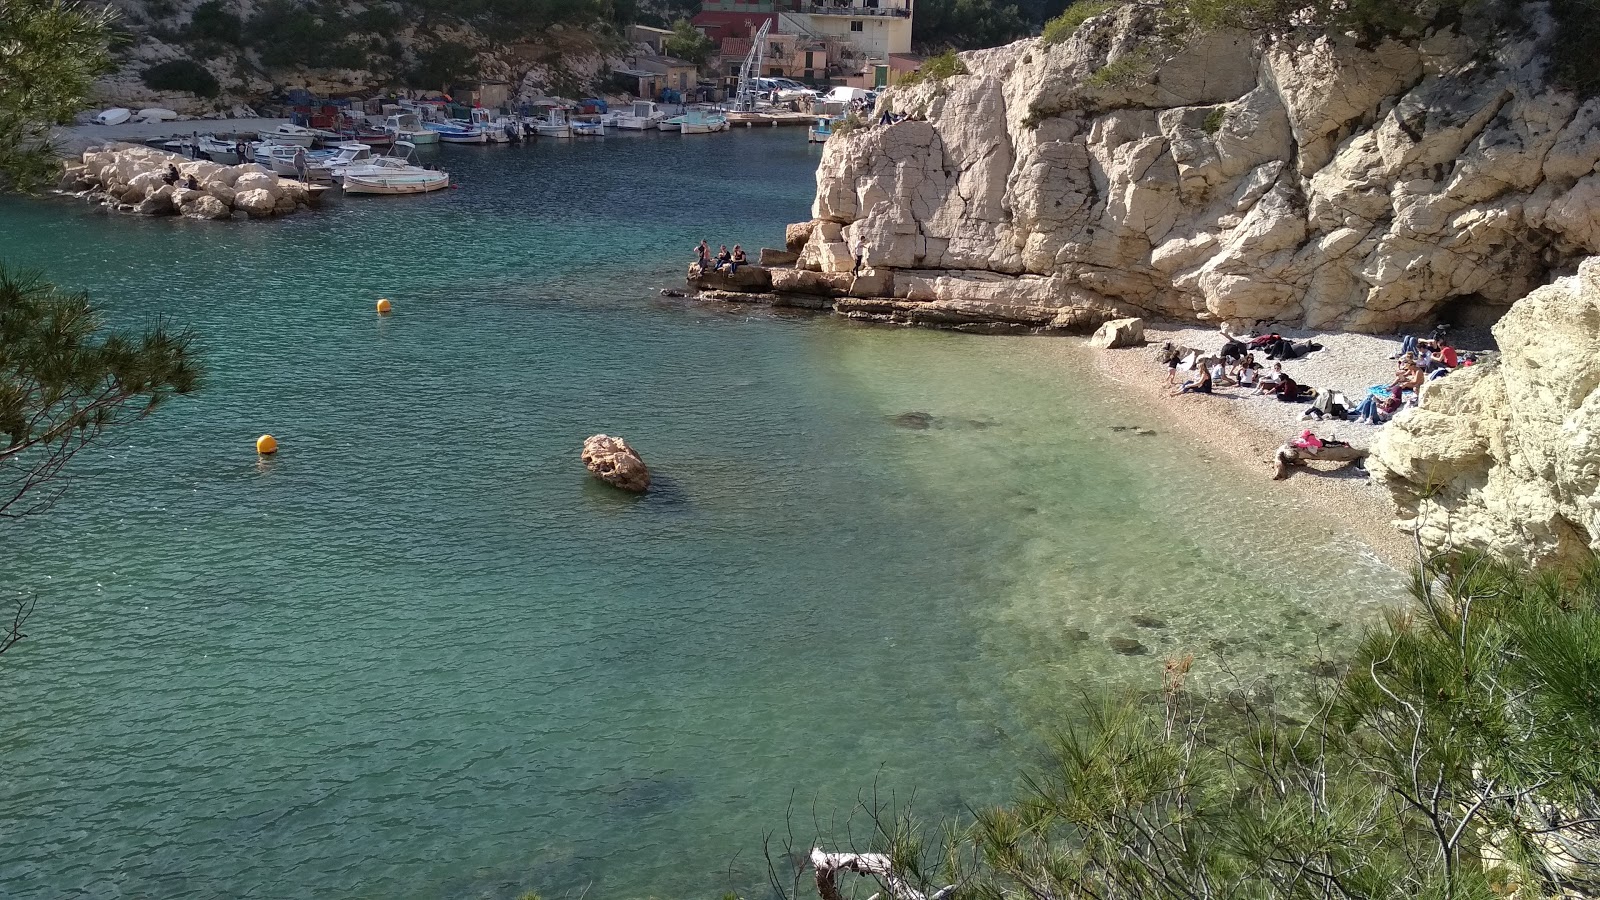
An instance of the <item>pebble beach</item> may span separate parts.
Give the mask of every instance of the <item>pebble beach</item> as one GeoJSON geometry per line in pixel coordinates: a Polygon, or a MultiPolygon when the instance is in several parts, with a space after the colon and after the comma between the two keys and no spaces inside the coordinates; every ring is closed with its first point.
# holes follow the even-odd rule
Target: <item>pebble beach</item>
{"type": "MultiPolygon", "coordinates": [[[[1272,483],[1272,457],[1277,448],[1307,428],[1322,438],[1334,438],[1369,449],[1383,425],[1362,425],[1353,420],[1303,420],[1308,403],[1282,403],[1270,397],[1256,395],[1253,388],[1217,387],[1212,394],[1172,395],[1187,373],[1180,371],[1175,385],[1167,385],[1167,370],[1159,358],[1165,342],[1210,353],[1219,351],[1226,339],[1217,328],[1180,323],[1147,323],[1143,347],[1104,351],[1098,355],[1098,372],[1158,413],[1186,439],[1227,456],[1268,483],[1290,492],[1352,528],[1382,560],[1399,568],[1414,564],[1418,555],[1413,541],[1392,526],[1393,511],[1383,490],[1370,482],[1364,470],[1350,463],[1314,462],[1291,470],[1290,478],[1272,483]]],[[[1319,342],[1324,349],[1283,363],[1284,372],[1303,385],[1342,392],[1354,402],[1363,397],[1369,386],[1389,383],[1394,378],[1399,342],[1396,336],[1330,332],[1270,326],[1257,332],[1275,331],[1290,340],[1319,342]]],[[[1450,336],[1460,349],[1485,350],[1495,349],[1488,329],[1457,329],[1450,336]]],[[[1258,356],[1258,361],[1269,368],[1273,363],[1258,356]]]]}

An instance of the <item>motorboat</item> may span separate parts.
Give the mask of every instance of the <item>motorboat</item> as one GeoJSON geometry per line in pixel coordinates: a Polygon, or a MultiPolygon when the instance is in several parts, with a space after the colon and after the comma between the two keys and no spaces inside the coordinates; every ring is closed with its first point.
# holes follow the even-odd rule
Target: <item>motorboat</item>
{"type": "Polygon", "coordinates": [[[402,164],[397,166],[392,164],[392,158],[384,157],[373,160],[374,165],[349,168],[341,181],[345,194],[393,195],[423,193],[444,189],[449,186],[450,181],[448,173],[402,164]]]}
{"type": "Polygon", "coordinates": [[[92,122],[98,125],[118,125],[128,122],[132,115],[129,109],[118,107],[113,107],[105,110],[93,117],[92,122]]]}
{"type": "Polygon", "coordinates": [[[565,109],[558,107],[547,107],[545,117],[537,117],[532,120],[536,134],[542,137],[569,138],[573,136],[572,124],[568,121],[565,109]]]}
{"type": "Polygon", "coordinates": [[[570,123],[571,132],[573,136],[604,136],[604,125],[599,121],[575,120],[570,123]]]}
{"type": "Polygon", "coordinates": [[[462,124],[478,129],[483,133],[487,142],[494,143],[505,143],[510,141],[511,137],[503,126],[496,126],[489,110],[479,107],[474,107],[470,112],[470,119],[465,122],[458,120],[449,120],[455,123],[462,124]]]}
{"type": "Polygon", "coordinates": [[[368,165],[374,157],[369,146],[356,142],[351,142],[338,149],[333,157],[308,165],[308,179],[317,182],[330,183],[341,180],[350,168],[368,165]]]}
{"type": "Polygon", "coordinates": [[[425,128],[436,133],[441,141],[446,143],[467,144],[480,144],[487,143],[488,137],[482,129],[472,125],[458,122],[445,121],[423,123],[425,128]]]}
{"type": "Polygon", "coordinates": [[[832,136],[834,125],[840,120],[833,117],[818,116],[813,125],[808,128],[808,143],[824,143],[832,136]]]}
{"type": "Polygon", "coordinates": [[[687,114],[685,114],[661,120],[656,126],[659,131],[668,132],[680,132],[683,121],[687,118],[687,114]]]}
{"type": "Polygon", "coordinates": [[[408,112],[387,116],[382,129],[390,134],[398,141],[406,141],[418,146],[439,143],[440,139],[439,133],[425,128],[418,114],[408,112]]]}
{"type": "Polygon", "coordinates": [[[648,130],[655,129],[666,117],[657,104],[651,101],[635,100],[627,113],[619,113],[616,118],[616,127],[623,130],[648,130]]]}
{"type": "Polygon", "coordinates": [[[240,145],[235,142],[222,140],[213,135],[199,135],[198,140],[198,150],[214,162],[226,165],[231,165],[246,161],[239,158],[237,149],[240,145]]]}
{"type": "Polygon", "coordinates": [[[260,139],[265,142],[280,145],[292,145],[310,148],[316,139],[317,133],[309,128],[289,123],[281,123],[271,128],[263,129],[258,132],[260,139]]]}
{"type": "Polygon", "coordinates": [[[412,161],[411,154],[415,147],[408,142],[396,142],[396,148],[406,153],[405,157],[386,156],[373,158],[362,163],[343,168],[342,185],[346,194],[391,195],[425,193],[447,188],[450,183],[449,175],[441,171],[416,166],[412,161]]]}
{"type": "Polygon", "coordinates": [[[683,117],[680,123],[680,131],[684,134],[705,134],[724,131],[728,130],[730,126],[726,116],[720,113],[701,110],[692,110],[683,117]]]}

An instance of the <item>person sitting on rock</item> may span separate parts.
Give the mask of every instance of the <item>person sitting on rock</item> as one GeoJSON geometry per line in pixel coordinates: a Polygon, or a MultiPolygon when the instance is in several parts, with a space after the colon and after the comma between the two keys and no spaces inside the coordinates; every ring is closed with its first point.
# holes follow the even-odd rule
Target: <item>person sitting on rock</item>
{"type": "Polygon", "coordinates": [[[1211,373],[1208,368],[1202,367],[1198,378],[1184,383],[1173,395],[1189,393],[1202,393],[1209,394],[1213,393],[1213,385],[1211,373]]]}
{"type": "Polygon", "coordinates": [[[185,183],[185,187],[189,190],[200,190],[200,185],[194,173],[187,176],[185,183]]]}
{"type": "Polygon", "coordinates": [[[1443,366],[1448,369],[1453,369],[1457,367],[1459,363],[1457,351],[1448,342],[1441,345],[1439,352],[1439,359],[1443,366]]]}
{"type": "Polygon", "coordinates": [[[719,250],[716,256],[714,266],[715,270],[720,270],[731,262],[731,256],[726,245],[719,245],[719,250]]]}
{"type": "Polygon", "coordinates": [[[165,184],[170,185],[175,185],[178,181],[180,177],[177,167],[173,164],[169,164],[167,172],[161,177],[165,184]]]}
{"type": "Polygon", "coordinates": [[[747,256],[740,245],[735,244],[728,265],[728,272],[730,275],[734,274],[739,266],[748,264],[747,256]]]}

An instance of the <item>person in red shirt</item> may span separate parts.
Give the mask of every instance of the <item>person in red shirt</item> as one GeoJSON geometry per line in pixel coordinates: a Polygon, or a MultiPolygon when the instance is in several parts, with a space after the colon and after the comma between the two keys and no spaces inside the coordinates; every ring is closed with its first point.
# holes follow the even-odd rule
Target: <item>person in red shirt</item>
{"type": "Polygon", "coordinates": [[[1453,369],[1457,367],[1458,363],[1458,357],[1457,352],[1453,347],[1448,344],[1444,344],[1440,349],[1439,355],[1440,359],[1446,368],[1453,369]]]}

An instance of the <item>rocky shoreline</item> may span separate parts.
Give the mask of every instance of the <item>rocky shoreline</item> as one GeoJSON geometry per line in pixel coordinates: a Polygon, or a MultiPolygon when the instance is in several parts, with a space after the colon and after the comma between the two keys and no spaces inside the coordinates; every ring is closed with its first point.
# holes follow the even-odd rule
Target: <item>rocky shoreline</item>
{"type": "Polygon", "coordinates": [[[319,205],[322,189],[295,180],[282,178],[257,163],[228,166],[205,160],[193,160],[145,146],[124,144],[86,150],[78,163],[65,166],[57,191],[126,214],[157,216],[174,215],[203,220],[262,219],[292,214],[319,205]],[[175,167],[180,180],[175,184],[167,183],[170,167],[175,167]],[[198,188],[184,187],[191,176],[198,188]]]}

